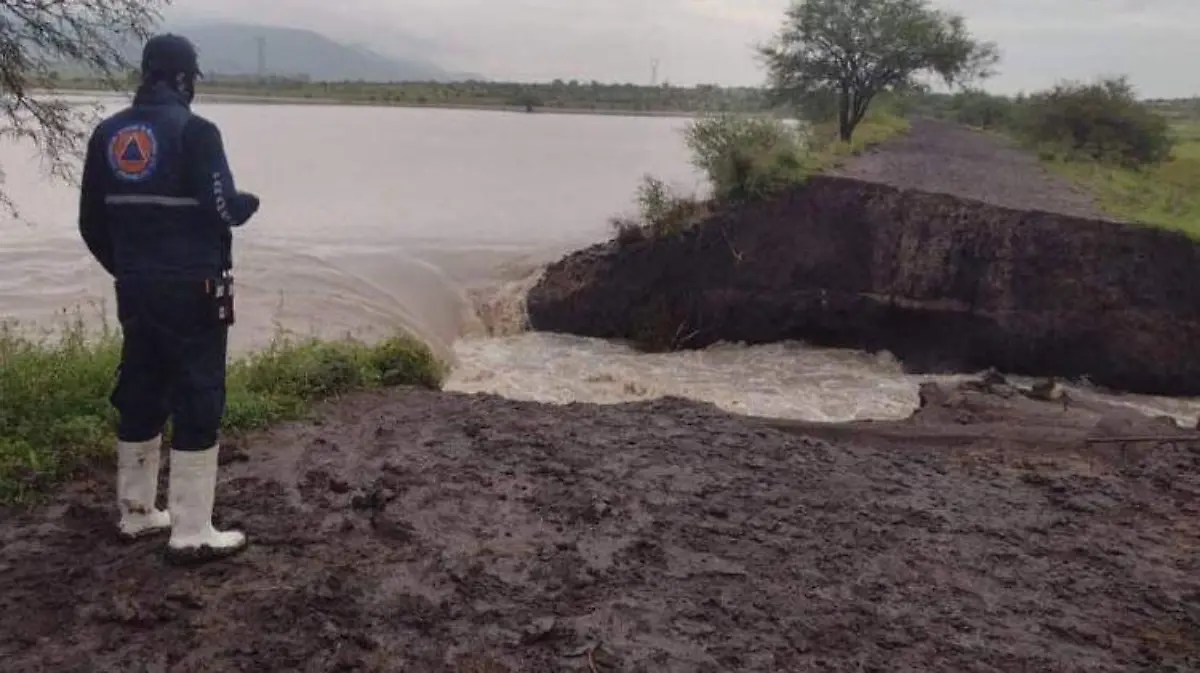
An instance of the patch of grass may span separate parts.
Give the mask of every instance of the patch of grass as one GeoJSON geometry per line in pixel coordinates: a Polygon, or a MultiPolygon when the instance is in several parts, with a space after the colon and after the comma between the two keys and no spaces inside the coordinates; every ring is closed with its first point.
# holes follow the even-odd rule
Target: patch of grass
{"type": "MultiPolygon", "coordinates": [[[[108,402],[120,356],[120,333],[104,323],[98,333],[88,331],[80,311],[75,311],[65,328],[58,333],[29,336],[8,323],[0,326],[0,504],[24,504],[92,465],[113,463],[115,414],[108,402]]],[[[302,417],[315,402],[354,390],[404,385],[439,388],[448,370],[423,343],[402,334],[372,345],[354,340],[328,341],[295,337],[280,331],[268,348],[229,363],[224,431],[235,432],[261,428],[279,421],[302,417]]]]}
{"type": "Polygon", "coordinates": [[[1200,160],[1200,120],[1183,120],[1172,124],[1172,132],[1176,140],[1173,155],[1174,159],[1191,159],[1200,160]]]}
{"type": "Polygon", "coordinates": [[[1200,123],[1184,122],[1172,128],[1177,141],[1170,159],[1162,163],[1139,168],[1128,168],[1112,164],[1066,158],[1051,152],[1043,152],[1041,158],[1048,167],[1094,193],[1101,208],[1111,215],[1130,221],[1182,231],[1200,240],[1200,123]]]}
{"type": "Polygon", "coordinates": [[[857,129],[850,143],[839,142],[837,122],[829,122],[812,126],[811,133],[813,137],[807,171],[810,175],[834,169],[850,158],[858,155],[880,143],[908,132],[911,126],[907,119],[884,110],[871,110],[857,129]]]}

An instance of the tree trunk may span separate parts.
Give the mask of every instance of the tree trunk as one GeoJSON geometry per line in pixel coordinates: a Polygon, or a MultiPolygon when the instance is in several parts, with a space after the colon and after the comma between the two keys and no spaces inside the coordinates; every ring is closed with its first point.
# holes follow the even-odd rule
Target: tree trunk
{"type": "Polygon", "coordinates": [[[850,92],[848,87],[843,86],[839,96],[839,137],[842,142],[847,143],[851,141],[854,129],[854,125],[852,119],[850,92]]]}
{"type": "Polygon", "coordinates": [[[865,117],[868,108],[873,97],[873,94],[870,95],[859,93],[855,99],[852,106],[850,127],[852,133],[865,117]]]}

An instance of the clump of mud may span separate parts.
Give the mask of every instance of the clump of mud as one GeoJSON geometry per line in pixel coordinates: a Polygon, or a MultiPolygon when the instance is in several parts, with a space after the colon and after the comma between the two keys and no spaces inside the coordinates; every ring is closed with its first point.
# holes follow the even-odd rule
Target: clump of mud
{"type": "Polygon", "coordinates": [[[932,395],[910,422],[829,425],[771,424],[674,399],[630,405],[554,407],[492,398],[405,390],[359,396],[326,408],[322,422],[288,426],[228,448],[219,495],[219,524],[245,526],[254,546],[239,558],[189,571],[164,565],[161,539],[123,547],[112,536],[112,485],[107,479],[78,484],[47,509],[8,517],[0,527],[0,656],[5,671],[105,672],[342,671],[600,672],[849,671],[1186,671],[1200,666],[1200,449],[1175,425],[1100,407],[1037,401],[1011,391],[971,388],[932,395]],[[1105,429],[1176,439],[1090,448],[1086,439],[1105,429]]]}

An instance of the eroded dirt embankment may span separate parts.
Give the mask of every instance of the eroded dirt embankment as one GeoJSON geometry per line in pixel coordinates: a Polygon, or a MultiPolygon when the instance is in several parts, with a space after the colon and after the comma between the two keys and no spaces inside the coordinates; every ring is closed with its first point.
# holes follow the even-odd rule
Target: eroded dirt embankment
{"type": "Polygon", "coordinates": [[[0,522],[0,659],[4,671],[74,673],[508,671],[775,672],[1191,671],[1200,665],[1200,448],[1189,442],[1086,448],[1084,437],[1103,432],[1181,434],[1174,426],[1114,408],[1035,402],[1002,388],[927,395],[931,402],[910,421],[813,427],[768,424],[678,400],[608,407],[576,405],[561,408],[492,398],[403,390],[352,397],[323,410],[324,421],[281,428],[230,449],[219,491],[219,521],[246,526],[254,546],[237,559],[188,572],[163,565],[160,540],[124,546],[112,540],[112,483],[106,478],[78,484],[48,508],[0,522]],[[836,445],[806,436],[816,432],[836,437],[836,445]]]}
{"type": "Polygon", "coordinates": [[[994,203],[1015,203],[1080,212],[1089,207],[1076,192],[1052,197],[1053,179],[1011,147],[996,145],[997,163],[990,169],[983,148],[999,141],[961,129],[948,134],[936,123],[843,169],[847,174],[921,186],[926,192],[840,176],[822,176],[774,200],[720,214],[685,234],[665,239],[596,246],[553,264],[528,297],[529,314],[534,329],[606,338],[629,339],[653,348],[694,348],[722,341],[765,343],[789,340],[894,352],[913,373],[973,371],[990,366],[1014,373],[1090,378],[1095,383],[1128,391],[1174,395],[1200,395],[1200,277],[1200,245],[1178,233],[1039,210],[1017,210],[994,203]],[[956,154],[937,155],[945,145],[964,144],[963,138],[973,139],[956,154]],[[972,199],[941,193],[963,188],[972,199]]]}

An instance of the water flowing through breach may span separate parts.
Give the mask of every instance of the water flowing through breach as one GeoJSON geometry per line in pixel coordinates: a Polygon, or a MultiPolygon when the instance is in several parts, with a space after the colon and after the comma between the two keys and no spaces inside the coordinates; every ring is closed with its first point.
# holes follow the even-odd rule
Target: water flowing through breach
{"type": "MultiPolygon", "coordinates": [[[[644,400],[662,396],[677,396],[709,402],[733,413],[831,423],[860,419],[899,419],[908,416],[918,404],[917,388],[924,381],[957,382],[971,376],[909,376],[891,354],[814,347],[797,342],[754,346],[721,343],[699,351],[647,354],[621,344],[580,337],[513,330],[511,316],[521,314],[520,295],[502,295],[513,302],[498,310],[493,303],[476,308],[482,320],[491,315],[501,315],[501,322],[486,335],[467,335],[453,346],[456,366],[446,387],[452,391],[493,393],[516,399],[562,404],[574,402],[617,403],[644,400]]],[[[1084,400],[1102,400],[1153,415],[1168,415],[1185,425],[1195,425],[1200,414],[1200,400],[1117,394],[1098,390],[1084,384],[1065,386],[1073,398],[1084,400]]],[[[1018,385],[1032,386],[1036,381],[1025,377],[1012,377],[1018,385]]]]}
{"type": "MultiPolygon", "coordinates": [[[[708,401],[735,412],[811,420],[904,417],[916,405],[919,379],[905,375],[892,357],[787,344],[752,347],[724,344],[699,352],[643,355],[619,344],[525,331],[524,297],[545,265],[573,249],[608,238],[607,218],[628,208],[640,176],[650,172],[686,189],[699,186],[678,133],[685,120],[674,119],[320,106],[199,105],[197,110],[220,124],[240,186],[260,193],[265,207],[250,225],[237,233],[238,322],[231,345],[238,353],[264,346],[281,327],[306,336],[379,338],[403,329],[419,337],[455,365],[446,388],[555,403],[634,401],[668,394],[708,401]],[[333,164],[313,161],[311,148],[356,148],[333,164]],[[371,142],[364,145],[363,128],[372,130],[371,142]]],[[[47,180],[34,166],[32,148],[0,145],[0,166],[7,168],[4,186],[30,223],[0,221],[0,317],[51,329],[64,308],[81,306],[85,319],[113,316],[111,283],[86,252],[75,229],[77,196],[71,186],[47,180]]],[[[1194,424],[1200,406],[1191,401],[1109,395],[1112,400],[1194,424]]],[[[1076,395],[1102,395],[1085,389],[1076,395]]]]}

